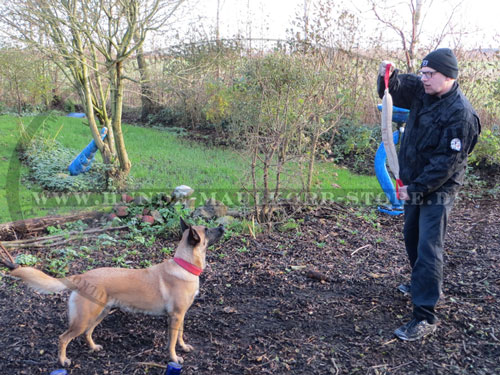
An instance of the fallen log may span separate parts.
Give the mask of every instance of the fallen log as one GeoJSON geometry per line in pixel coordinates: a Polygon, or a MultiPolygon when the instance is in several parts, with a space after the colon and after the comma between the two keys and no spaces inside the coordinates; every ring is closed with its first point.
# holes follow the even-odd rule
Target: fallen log
{"type": "Polygon", "coordinates": [[[46,217],[21,220],[2,224],[0,224],[0,239],[1,241],[23,238],[28,234],[31,235],[35,235],[46,230],[47,227],[59,225],[70,222],[80,220],[99,219],[104,213],[95,211],[89,212],[80,212],[75,214],[65,215],[46,216],[46,217]]]}
{"type": "Polygon", "coordinates": [[[6,241],[2,242],[5,247],[16,248],[28,247],[33,248],[39,248],[60,246],[73,240],[84,236],[87,238],[103,232],[127,229],[129,225],[122,225],[124,226],[113,227],[95,228],[84,231],[75,231],[54,235],[31,238],[22,240],[6,241]]]}

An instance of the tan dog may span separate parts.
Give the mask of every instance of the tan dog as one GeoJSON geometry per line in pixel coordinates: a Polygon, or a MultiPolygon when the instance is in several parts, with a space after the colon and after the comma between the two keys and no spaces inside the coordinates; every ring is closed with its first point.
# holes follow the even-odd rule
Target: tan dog
{"type": "Polygon", "coordinates": [[[66,347],[72,339],[84,333],[92,351],[102,350],[102,346],[95,344],[92,338],[93,331],[114,306],[127,310],[158,315],[167,313],[169,317],[169,354],[172,361],[182,363],[183,359],[176,354],[176,342],[186,353],[194,349],[185,343],[183,337],[184,317],[199,290],[199,275],[206,265],[206,251],[209,246],[219,240],[225,229],[221,226],[209,229],[203,226],[188,226],[181,218],[182,238],[176,249],[174,258],[145,269],[100,268],[62,279],[56,279],[32,267],[20,267],[2,246],[7,257],[0,258],[1,262],[12,270],[10,274],[21,279],[34,289],[43,293],[49,293],[72,290],[68,303],[69,327],[59,338],[59,363],[66,367],[72,363],[66,356],[66,347]]]}

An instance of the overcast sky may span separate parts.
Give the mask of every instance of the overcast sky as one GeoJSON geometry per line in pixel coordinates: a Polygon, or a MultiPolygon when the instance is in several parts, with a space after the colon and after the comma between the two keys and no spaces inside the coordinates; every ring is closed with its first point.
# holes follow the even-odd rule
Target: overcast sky
{"type": "MultiPolygon", "coordinates": [[[[249,26],[251,26],[251,37],[256,38],[269,38],[284,39],[288,36],[286,30],[290,28],[292,19],[299,13],[303,14],[304,2],[309,1],[311,8],[319,0],[192,0],[191,4],[196,4],[195,8],[190,8],[190,17],[201,17],[197,24],[198,28],[203,30],[208,34],[215,29],[218,1],[220,5],[220,33],[222,38],[230,38],[239,33],[245,37],[249,35],[249,26]]],[[[500,0],[426,0],[426,4],[431,4],[426,13],[425,24],[425,32],[422,36],[424,40],[431,35],[436,33],[449,18],[454,5],[460,4],[456,11],[452,22],[458,25],[460,30],[472,33],[460,42],[467,47],[500,47],[500,41],[498,37],[500,33],[500,0]]],[[[367,33],[372,33],[372,29],[380,23],[374,21],[373,13],[367,4],[367,0],[344,0],[342,5],[337,5],[337,8],[342,7],[350,10],[360,18],[367,33]]],[[[384,6],[398,4],[399,21],[409,22],[409,0],[377,0],[377,4],[384,6]]],[[[387,39],[396,38],[395,34],[385,32],[387,39]]],[[[334,4],[341,4],[341,0],[335,0],[334,4]]]]}

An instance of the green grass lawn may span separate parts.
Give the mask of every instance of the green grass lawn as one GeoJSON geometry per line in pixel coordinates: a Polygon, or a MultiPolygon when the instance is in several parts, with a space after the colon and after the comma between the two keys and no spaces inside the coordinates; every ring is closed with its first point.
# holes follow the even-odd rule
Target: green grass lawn
{"type": "MultiPolygon", "coordinates": [[[[155,129],[124,125],[123,129],[127,147],[132,165],[131,174],[132,180],[131,195],[140,193],[148,194],[163,192],[169,194],[176,186],[184,184],[194,188],[198,203],[209,197],[214,197],[229,205],[238,205],[247,198],[243,186],[250,186],[250,180],[248,176],[248,158],[232,150],[211,148],[186,140],[166,131],[155,129]]],[[[3,114],[0,118],[0,218],[0,222],[6,222],[20,218],[37,217],[49,214],[64,213],[75,209],[91,209],[115,202],[118,196],[109,194],[99,195],[82,194],[77,197],[79,201],[78,207],[66,204],[60,195],[48,199],[39,187],[26,183],[28,174],[27,168],[19,162],[16,147],[20,138],[19,128],[21,123],[37,135],[56,140],[66,147],[73,150],[76,156],[91,140],[89,128],[84,124],[85,120],[52,115],[44,120],[40,118],[17,118],[3,114]]],[[[383,195],[375,177],[353,175],[347,170],[335,167],[332,163],[317,162],[313,191],[319,199],[348,199],[371,205],[375,197],[383,195]]],[[[294,176],[296,167],[290,164],[285,177],[287,188],[283,195],[293,194],[300,189],[302,183],[294,176]]],[[[98,154],[96,161],[102,160],[98,154]]]]}

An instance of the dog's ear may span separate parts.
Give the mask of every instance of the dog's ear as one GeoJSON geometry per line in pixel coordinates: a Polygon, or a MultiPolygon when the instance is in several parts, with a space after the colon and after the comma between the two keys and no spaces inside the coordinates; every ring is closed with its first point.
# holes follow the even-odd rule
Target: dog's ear
{"type": "Polygon", "coordinates": [[[200,243],[201,240],[199,235],[196,230],[191,227],[189,227],[189,232],[187,240],[190,245],[194,247],[195,246],[200,243]]]}
{"type": "Polygon", "coordinates": [[[187,224],[186,223],[182,217],[180,217],[180,223],[181,229],[181,233],[185,233],[183,232],[191,227],[187,224]]]}

